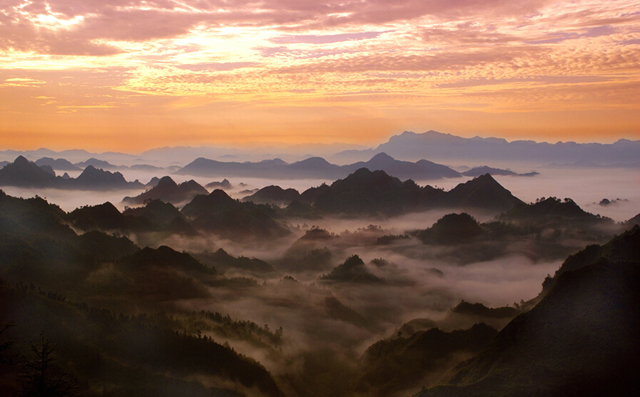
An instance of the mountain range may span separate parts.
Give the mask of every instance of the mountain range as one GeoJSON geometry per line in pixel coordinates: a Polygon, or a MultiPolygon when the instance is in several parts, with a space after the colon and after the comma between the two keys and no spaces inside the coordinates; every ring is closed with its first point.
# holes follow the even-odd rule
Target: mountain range
{"type": "Polygon", "coordinates": [[[14,186],[38,188],[55,188],[62,189],[95,190],[136,189],[140,189],[144,187],[142,184],[136,181],[132,182],[127,182],[121,173],[101,170],[90,165],[86,167],[82,173],[76,178],[67,178],[56,176],[54,172],[49,165],[38,166],[36,163],[30,162],[22,156],[18,156],[13,163],[8,164],[0,170],[0,186],[14,186]]]}
{"type": "Polygon", "coordinates": [[[551,143],[520,140],[510,142],[501,138],[465,138],[432,130],[422,133],[406,131],[401,134],[393,136],[386,142],[372,149],[343,151],[330,158],[339,163],[367,158],[379,153],[386,153],[391,156],[408,160],[416,160],[427,158],[443,161],[451,161],[451,159],[463,159],[467,161],[484,161],[551,163],[565,164],[589,162],[593,166],[612,165],[626,167],[640,167],[638,156],[640,152],[640,141],[621,139],[611,144],[564,142],[551,143]]]}
{"type": "Polygon", "coordinates": [[[540,302],[531,310],[518,316],[506,326],[480,354],[458,366],[435,387],[418,393],[416,397],[483,396],[569,396],[636,395],[640,387],[640,343],[637,336],[640,331],[640,228],[636,226],[602,246],[593,246],[568,259],[557,272],[554,283],[540,302]]]}
{"type": "MultiPolygon", "coordinates": [[[[70,165],[60,163],[50,164],[63,158],[83,169],[82,163],[100,168],[113,170],[140,167],[150,170],[178,166],[196,158],[215,159],[221,162],[234,161],[240,164],[246,160],[282,158],[291,161],[301,158],[301,153],[307,153],[309,162],[300,164],[300,168],[320,166],[327,168],[324,173],[332,172],[326,164],[322,164],[321,156],[336,164],[349,164],[370,159],[377,154],[385,153],[397,159],[416,161],[427,158],[434,161],[450,162],[454,159],[472,162],[493,163],[501,162],[547,164],[558,167],[639,167],[640,140],[621,139],[613,143],[539,142],[524,140],[508,141],[502,138],[486,137],[466,138],[432,130],[422,133],[406,131],[391,137],[387,141],[373,148],[364,148],[351,145],[309,145],[301,152],[299,146],[263,148],[252,150],[217,147],[168,147],[153,149],[137,155],[113,152],[91,153],[84,150],[67,150],[59,152],[43,148],[29,151],[0,150],[0,160],[13,159],[19,155],[52,165],[54,169],[62,171],[70,165]],[[97,160],[111,163],[99,166],[90,163],[97,160]]],[[[340,178],[360,167],[356,165],[354,169],[342,174],[330,174],[329,179],[340,178]]],[[[385,170],[399,177],[416,179],[415,176],[403,176],[391,170],[385,170]]],[[[295,166],[290,173],[295,174],[295,166]]]]}
{"type": "Polygon", "coordinates": [[[157,199],[174,204],[178,204],[190,201],[194,197],[199,194],[205,195],[209,193],[206,189],[193,180],[191,180],[178,184],[170,176],[165,176],[160,179],[156,185],[149,190],[134,197],[126,197],[122,200],[125,204],[140,205],[148,201],[157,199]]]}
{"type": "Polygon", "coordinates": [[[277,179],[302,179],[306,178],[325,179],[332,179],[343,178],[361,168],[366,168],[373,171],[382,170],[401,179],[428,180],[461,177],[460,173],[446,166],[422,159],[416,162],[400,161],[384,153],[379,153],[368,160],[341,166],[332,164],[320,157],[313,157],[289,164],[279,159],[266,160],[259,162],[224,162],[202,158],[197,159],[174,173],[181,175],[190,175],[208,177],[253,177],[277,179]]]}
{"type": "Polygon", "coordinates": [[[326,214],[352,216],[390,216],[439,208],[469,208],[500,212],[511,209],[515,204],[524,204],[488,174],[483,175],[458,185],[448,192],[428,185],[421,187],[410,179],[403,182],[396,177],[388,175],[385,171],[371,171],[367,168],[360,168],[345,178],[337,180],[330,185],[325,184],[308,189],[301,194],[294,189],[283,189],[277,186],[268,186],[242,200],[280,205],[287,205],[297,201],[308,204],[320,212],[326,214]]]}

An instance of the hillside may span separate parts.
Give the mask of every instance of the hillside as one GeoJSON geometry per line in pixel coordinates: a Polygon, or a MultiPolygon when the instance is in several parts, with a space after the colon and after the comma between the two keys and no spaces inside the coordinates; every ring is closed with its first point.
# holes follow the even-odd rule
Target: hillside
{"type": "Polygon", "coordinates": [[[594,252],[596,248],[588,248],[565,262],[545,297],[530,311],[517,317],[501,331],[487,349],[474,358],[462,364],[437,387],[421,392],[416,396],[491,396],[495,395],[546,396],[574,395],[589,396],[612,395],[634,395],[640,388],[638,366],[640,362],[640,344],[637,337],[640,332],[640,259],[638,248],[640,244],[640,228],[635,227],[594,252]]]}

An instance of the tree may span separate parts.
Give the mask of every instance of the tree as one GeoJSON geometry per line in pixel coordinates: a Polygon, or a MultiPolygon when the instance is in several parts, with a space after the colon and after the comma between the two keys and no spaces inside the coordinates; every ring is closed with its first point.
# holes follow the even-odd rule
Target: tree
{"type": "Polygon", "coordinates": [[[25,359],[22,387],[21,397],[59,397],[76,396],[75,390],[79,387],[77,381],[69,376],[66,371],[62,370],[54,363],[58,356],[54,353],[57,346],[44,337],[44,332],[40,332],[41,340],[40,344],[36,344],[30,341],[30,350],[37,357],[32,360],[25,359]]]}
{"type": "MultiPolygon", "coordinates": [[[[13,344],[14,342],[11,340],[6,340],[8,341],[4,341],[0,342],[0,364],[11,361],[10,357],[8,359],[4,356],[4,352],[8,350],[13,344]]],[[[13,323],[3,324],[1,329],[0,330],[0,335],[1,335],[8,329],[16,325],[12,322],[13,323]]]]}

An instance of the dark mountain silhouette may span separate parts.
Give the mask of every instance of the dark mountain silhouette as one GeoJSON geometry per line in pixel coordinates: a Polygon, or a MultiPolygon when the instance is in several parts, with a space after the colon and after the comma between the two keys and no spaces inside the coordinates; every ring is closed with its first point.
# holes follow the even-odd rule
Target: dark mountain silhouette
{"type": "Polygon", "coordinates": [[[341,167],[350,173],[354,172],[360,168],[366,168],[372,171],[378,170],[382,170],[389,174],[402,179],[427,180],[461,177],[461,174],[446,166],[434,163],[423,159],[415,163],[406,161],[401,161],[397,160],[383,152],[377,154],[368,161],[364,162],[358,162],[347,166],[341,167]]]}
{"type": "Polygon", "coordinates": [[[640,225],[640,214],[639,214],[628,220],[624,223],[627,227],[632,227],[635,225],[640,225]]]}
{"type": "MultiPolygon", "coordinates": [[[[90,384],[108,383],[110,391],[119,395],[139,395],[238,396],[240,392],[278,397],[282,394],[268,372],[256,362],[212,341],[210,337],[196,336],[194,331],[179,333],[168,324],[166,316],[156,320],[144,313],[131,317],[87,304],[97,302],[128,302],[135,308],[181,299],[209,297],[209,291],[201,284],[217,277],[214,269],[199,262],[190,256],[167,247],[139,249],[128,239],[94,231],[78,235],[67,224],[73,221],[71,216],[42,198],[23,199],[11,197],[0,191],[0,324],[16,323],[17,331],[10,336],[17,349],[28,352],[29,344],[42,330],[56,343],[59,360],[73,376],[81,379],[82,395],[93,395],[90,384]],[[72,293],[75,299],[87,299],[79,302],[68,299],[60,291],[72,293]],[[206,386],[194,380],[195,375],[208,378],[206,386]]],[[[89,208],[84,215],[97,214],[96,218],[103,222],[119,213],[106,204],[97,208],[89,208]]],[[[234,322],[227,317],[229,330],[245,327],[236,333],[246,333],[250,326],[258,330],[258,325],[247,322],[234,322]]],[[[0,388],[6,385],[6,366],[3,360],[0,388]]],[[[18,377],[17,362],[11,373],[18,377]]],[[[261,335],[276,337],[265,330],[261,335]]],[[[180,322],[175,329],[183,329],[180,322]]]]}
{"type": "Polygon", "coordinates": [[[126,189],[140,189],[145,186],[137,181],[133,182],[127,182],[124,177],[120,172],[113,172],[98,169],[93,166],[89,165],[84,170],[76,179],[69,180],[70,186],[76,189],[87,190],[103,190],[126,189]]]}
{"type": "Polygon", "coordinates": [[[601,259],[613,262],[640,262],[640,247],[636,244],[640,231],[640,227],[634,225],[629,231],[617,236],[607,243],[602,245],[590,245],[578,253],[568,257],[554,275],[554,277],[546,279],[543,288],[542,294],[545,294],[555,283],[559,276],[565,272],[577,270],[582,268],[601,259]]]}
{"type": "Polygon", "coordinates": [[[472,354],[476,354],[491,342],[498,332],[493,328],[482,323],[465,330],[457,330],[450,332],[444,332],[437,328],[417,332],[410,336],[385,339],[374,344],[366,350],[361,360],[362,364],[362,373],[353,386],[354,391],[374,396],[384,396],[393,395],[435,382],[445,372],[461,361],[462,356],[472,354]]]}
{"type": "Polygon", "coordinates": [[[473,217],[466,213],[456,214],[452,213],[446,215],[438,220],[431,228],[417,232],[415,235],[425,243],[446,244],[463,243],[468,242],[483,233],[483,229],[473,217]]]}
{"type": "Polygon", "coordinates": [[[272,276],[278,272],[268,263],[262,260],[255,258],[250,258],[242,256],[236,257],[231,256],[221,248],[214,253],[208,253],[194,254],[194,257],[202,262],[212,266],[221,272],[224,273],[229,271],[238,270],[260,276],[272,276]]]}
{"type": "Polygon", "coordinates": [[[460,177],[459,173],[448,167],[425,160],[421,160],[415,163],[396,160],[382,152],[366,162],[362,162],[341,166],[331,164],[321,157],[314,157],[289,164],[279,159],[269,160],[253,163],[223,162],[199,158],[176,172],[175,174],[203,176],[209,177],[216,176],[258,177],[276,179],[300,179],[309,178],[330,179],[343,178],[361,168],[366,168],[371,171],[382,170],[399,178],[408,179],[424,180],[456,177],[460,177]]]}
{"type": "Polygon", "coordinates": [[[340,214],[352,216],[357,215],[365,216],[378,215],[389,216],[419,210],[426,199],[423,190],[410,180],[402,182],[397,178],[390,176],[383,171],[370,171],[365,168],[361,168],[344,179],[335,181],[330,187],[317,194],[313,204],[320,211],[331,214],[340,214]]]}
{"type": "Polygon", "coordinates": [[[191,202],[190,202],[182,208],[181,212],[186,216],[194,218],[205,215],[213,215],[222,213],[230,210],[234,210],[240,207],[240,203],[232,198],[222,190],[217,189],[207,195],[199,195],[193,198],[191,202]]]}
{"type": "Polygon", "coordinates": [[[226,178],[221,181],[217,181],[213,182],[210,183],[205,186],[207,189],[216,189],[229,190],[233,188],[232,184],[226,178]]]}
{"type": "Polygon", "coordinates": [[[503,187],[489,174],[485,174],[465,183],[460,184],[448,192],[446,196],[447,206],[461,208],[478,208],[499,211],[505,211],[510,209],[517,204],[522,204],[523,202],[511,194],[508,190],[503,187]]]}
{"type": "Polygon", "coordinates": [[[139,217],[144,217],[156,224],[159,225],[165,226],[171,223],[176,217],[184,217],[177,208],[170,203],[165,202],[158,199],[154,199],[147,202],[145,206],[136,208],[127,208],[122,214],[126,216],[139,217]]]}
{"type": "Polygon", "coordinates": [[[544,225],[548,226],[555,225],[565,227],[570,225],[575,227],[579,226],[596,225],[613,225],[613,220],[589,213],[581,209],[573,200],[566,198],[563,200],[553,197],[548,198],[543,198],[532,204],[518,203],[507,212],[496,218],[501,221],[518,222],[534,225],[544,225]]]}
{"type": "Polygon", "coordinates": [[[122,259],[122,263],[127,267],[138,270],[142,267],[152,266],[157,267],[163,267],[176,269],[190,273],[200,273],[210,275],[214,275],[217,273],[215,268],[204,265],[187,253],[178,252],[166,246],[160,246],[157,250],[147,247],[139,251],[128,257],[122,259]]]}
{"type": "Polygon", "coordinates": [[[51,167],[52,169],[62,171],[80,171],[81,169],[73,164],[67,160],[62,158],[55,159],[48,157],[44,157],[35,161],[36,165],[41,166],[46,165],[51,167]]]}
{"type": "Polygon", "coordinates": [[[602,246],[592,246],[565,261],[546,295],[532,310],[517,317],[506,326],[482,353],[461,365],[437,387],[421,392],[417,396],[488,396],[492,395],[551,396],[577,395],[586,396],[619,395],[635,395],[640,388],[639,366],[640,360],[640,343],[637,337],[640,331],[640,227],[635,227],[602,246]]]}
{"type": "Polygon", "coordinates": [[[291,188],[287,189],[283,189],[278,186],[270,185],[259,190],[255,193],[249,196],[242,198],[242,201],[250,201],[259,204],[272,204],[282,206],[286,206],[295,200],[300,199],[300,193],[296,190],[291,188]]]}
{"type": "Polygon", "coordinates": [[[371,273],[358,255],[354,255],[346,260],[345,262],[331,270],[329,273],[321,276],[320,280],[324,282],[362,283],[369,284],[382,283],[383,280],[371,273]]]}
{"type": "Polygon", "coordinates": [[[266,160],[254,163],[250,162],[238,163],[240,162],[224,162],[202,158],[198,158],[191,163],[175,172],[175,174],[184,175],[204,176],[208,177],[221,176],[232,177],[230,176],[243,177],[261,177],[265,178],[272,177],[282,171],[287,164],[280,159],[266,160]]]}
{"type": "Polygon", "coordinates": [[[317,187],[312,187],[302,192],[300,196],[299,201],[309,204],[313,204],[318,196],[319,195],[329,190],[329,185],[324,183],[317,187]]]}
{"type": "Polygon", "coordinates": [[[479,167],[475,167],[467,171],[460,173],[465,176],[476,177],[486,174],[494,175],[511,176],[532,176],[539,175],[539,173],[534,171],[528,173],[520,174],[514,172],[509,170],[494,168],[486,166],[481,166],[479,167]]]}
{"type": "MultiPolygon", "coordinates": [[[[272,397],[282,397],[282,393],[269,373],[259,363],[236,352],[230,347],[215,342],[212,338],[176,332],[165,324],[146,315],[129,316],[102,308],[69,302],[63,295],[50,291],[11,286],[7,283],[0,283],[0,323],[5,324],[13,320],[18,325],[5,334],[15,342],[15,348],[28,353],[31,340],[39,341],[42,331],[55,345],[55,354],[57,361],[69,375],[79,380],[78,394],[90,396],[97,394],[92,385],[108,385],[111,394],[123,396],[169,396],[174,395],[196,397],[216,396],[223,397],[233,397],[241,395],[256,395],[272,397]],[[207,379],[206,384],[193,380],[201,375],[207,379]]],[[[3,387],[11,372],[3,374],[3,387]]]]}
{"type": "Polygon", "coordinates": [[[151,180],[144,186],[151,188],[157,186],[160,180],[160,178],[156,177],[152,177],[151,180]]]}
{"type": "Polygon", "coordinates": [[[144,207],[132,208],[126,208],[122,214],[126,217],[128,226],[134,228],[134,230],[162,232],[170,235],[175,234],[187,236],[197,236],[199,234],[180,211],[170,203],[166,203],[160,200],[156,199],[148,202],[144,207]],[[135,220],[130,219],[135,217],[135,220]]]}
{"type": "Polygon", "coordinates": [[[7,164],[10,164],[10,162],[6,161],[0,161],[0,169],[4,168],[7,164]]]}
{"type": "Polygon", "coordinates": [[[76,179],[57,177],[49,165],[45,165],[42,167],[49,167],[47,171],[23,157],[19,156],[13,163],[9,164],[0,170],[0,185],[11,186],[51,188],[87,190],[135,189],[144,187],[138,182],[127,182],[120,172],[113,173],[89,166],[76,179]]]}
{"type": "Polygon", "coordinates": [[[167,226],[164,230],[166,233],[192,237],[199,236],[201,235],[182,215],[173,219],[167,226]]]}
{"type": "Polygon", "coordinates": [[[409,160],[416,160],[427,158],[445,161],[463,158],[468,161],[493,161],[497,160],[520,162],[550,162],[571,163],[588,161],[605,164],[627,165],[631,167],[637,167],[637,154],[640,150],[640,141],[633,141],[621,139],[612,144],[563,142],[553,144],[545,142],[523,141],[515,141],[509,142],[500,138],[464,138],[435,131],[420,133],[406,131],[401,134],[392,137],[386,142],[373,149],[344,151],[333,156],[338,162],[351,161],[355,158],[361,159],[368,158],[378,153],[386,153],[394,157],[409,160]]]}
{"type": "Polygon", "coordinates": [[[220,189],[216,189],[210,195],[199,195],[183,207],[182,214],[189,218],[194,227],[199,230],[216,234],[235,240],[244,240],[254,238],[265,239],[282,237],[291,234],[286,225],[281,222],[275,210],[270,206],[248,202],[242,203],[233,199],[220,189]]]}
{"type": "Polygon", "coordinates": [[[56,179],[55,175],[52,175],[34,163],[30,162],[22,156],[20,156],[15,159],[13,163],[8,164],[0,170],[0,186],[40,187],[55,187],[60,181],[56,179]]]}
{"type": "Polygon", "coordinates": [[[323,218],[322,214],[319,211],[309,204],[297,200],[293,200],[281,213],[287,218],[292,219],[299,218],[297,219],[311,220],[315,220],[323,218]]]}
{"type": "Polygon", "coordinates": [[[325,247],[329,244],[339,239],[339,237],[321,228],[313,227],[291,245],[284,254],[278,266],[280,269],[284,269],[292,271],[321,271],[330,269],[332,265],[332,253],[325,247]]]}
{"type": "Polygon", "coordinates": [[[496,318],[512,318],[521,313],[517,308],[507,306],[498,308],[490,308],[480,303],[472,303],[462,300],[458,305],[450,310],[454,313],[465,314],[467,315],[496,318]]]}
{"type": "MultiPolygon", "coordinates": [[[[122,237],[115,237],[98,232],[88,233],[79,236],[67,225],[74,220],[58,207],[50,204],[41,198],[21,199],[8,196],[0,191],[0,266],[0,277],[7,277],[11,279],[36,282],[43,286],[68,288],[77,284],[101,263],[107,260],[114,260],[139,250],[130,240],[122,237]]],[[[109,213],[108,208],[104,212],[109,213]]]]}
{"type": "Polygon", "coordinates": [[[126,217],[110,202],[106,202],[100,205],[80,207],[73,211],[69,214],[69,218],[74,227],[84,230],[122,230],[127,228],[128,224],[126,217]]]}
{"type": "Polygon", "coordinates": [[[324,303],[325,311],[329,317],[338,320],[351,324],[361,328],[371,328],[370,322],[356,311],[345,305],[333,296],[325,297],[324,303]]]}
{"type": "Polygon", "coordinates": [[[145,192],[135,197],[125,197],[122,202],[129,204],[142,204],[150,200],[157,199],[174,204],[177,204],[192,200],[197,195],[207,195],[209,192],[203,187],[193,180],[187,181],[177,185],[170,176],[165,176],[159,180],[156,186],[145,192]]]}
{"type": "Polygon", "coordinates": [[[361,168],[344,179],[338,180],[328,186],[324,185],[304,192],[300,195],[300,201],[307,202],[311,201],[314,207],[324,213],[351,216],[391,216],[437,208],[458,208],[479,209],[498,212],[507,210],[522,202],[487,174],[459,185],[448,192],[428,186],[421,187],[411,180],[403,182],[381,171],[372,172],[365,168],[361,168]]]}
{"type": "Polygon", "coordinates": [[[40,165],[42,166],[38,166],[46,172],[55,177],[56,175],[56,174],[52,167],[47,165],[40,165]]]}

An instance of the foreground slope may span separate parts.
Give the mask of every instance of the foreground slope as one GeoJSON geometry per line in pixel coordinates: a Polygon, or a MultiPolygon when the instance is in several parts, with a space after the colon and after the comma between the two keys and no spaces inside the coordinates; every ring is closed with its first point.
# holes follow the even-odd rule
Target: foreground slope
{"type": "Polygon", "coordinates": [[[635,395],[640,388],[640,279],[640,227],[637,226],[603,246],[592,246],[565,261],[547,295],[530,311],[519,316],[506,326],[484,352],[459,366],[440,386],[419,393],[419,397],[434,396],[478,396],[635,395]]]}

